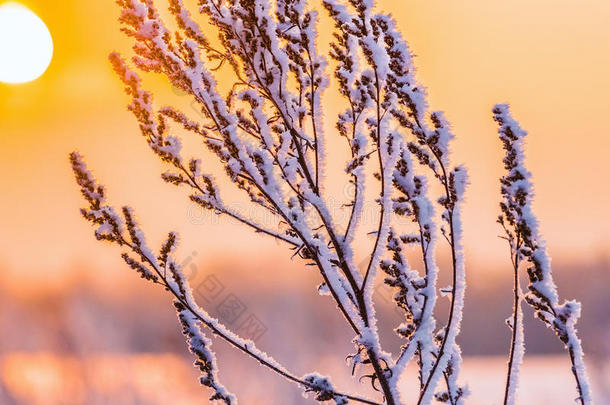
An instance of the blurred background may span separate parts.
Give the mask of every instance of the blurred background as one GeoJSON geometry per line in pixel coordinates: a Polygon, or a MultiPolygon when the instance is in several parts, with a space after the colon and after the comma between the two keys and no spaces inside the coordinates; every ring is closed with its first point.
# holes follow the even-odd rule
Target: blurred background
{"type": "MultiPolygon", "coordinates": [[[[99,180],[108,186],[111,203],[133,205],[153,247],[172,229],[182,234],[179,252],[201,305],[228,325],[243,332],[299,375],[313,370],[336,375],[337,386],[370,394],[370,388],[353,380],[343,360],[352,351],[351,336],[328,297],[317,296],[318,275],[290,257],[291,252],[271,240],[194,207],[183,192],[163,183],[158,174],[164,169],[147,148],[135,121],[125,108],[127,99],[106,58],[113,49],[129,55],[130,43],[118,30],[118,7],[111,1],[65,1],[21,0],[46,23],[54,40],[54,57],[46,73],[36,80],[18,85],[0,84],[0,404],[207,404],[207,392],[199,386],[167,294],[144,283],[122,263],[116,249],[97,243],[78,210],[82,203],[66,158],[72,149],[84,154],[99,180]]],[[[507,249],[497,225],[502,152],[490,111],[494,103],[507,102],[528,133],[527,159],[536,187],[535,208],[551,255],[561,297],[582,300],[584,309],[579,328],[598,405],[610,403],[610,267],[609,170],[610,6],[605,0],[512,2],[466,0],[461,2],[378,0],[379,9],[393,13],[413,51],[420,81],[428,88],[431,107],[445,111],[456,135],[453,160],[467,164],[471,180],[463,213],[469,289],[460,343],[465,356],[463,379],[473,391],[471,404],[500,403],[510,333],[503,320],[511,313],[512,277],[507,249]]],[[[572,404],[575,393],[566,355],[555,337],[526,311],[527,348],[520,404],[572,404]]],[[[246,404],[310,404],[298,390],[216,341],[223,382],[246,404]]],[[[376,292],[384,343],[395,351],[401,343],[390,330],[401,320],[390,304],[391,292],[380,284],[376,292]]],[[[158,76],[146,76],[144,83],[160,103],[172,102],[189,111],[191,101],[158,76]]],[[[328,195],[340,206],[346,194],[345,178],[329,175],[328,195]]],[[[327,137],[331,138],[335,112],[331,90],[325,98],[327,137]]],[[[357,247],[364,258],[369,250],[370,240],[362,237],[357,247]]],[[[330,139],[329,150],[345,153],[342,141],[330,139]]],[[[328,30],[321,30],[321,51],[328,50],[328,30]]],[[[341,158],[329,165],[329,173],[341,173],[341,158]]],[[[362,222],[364,231],[376,223],[373,213],[362,222]]],[[[415,390],[409,379],[403,387],[408,398],[415,390]]],[[[438,319],[446,312],[441,302],[438,319]]]]}

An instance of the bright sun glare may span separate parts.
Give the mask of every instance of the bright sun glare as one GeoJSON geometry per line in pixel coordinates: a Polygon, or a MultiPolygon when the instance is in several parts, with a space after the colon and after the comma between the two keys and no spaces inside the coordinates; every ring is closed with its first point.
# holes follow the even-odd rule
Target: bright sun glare
{"type": "Polygon", "coordinates": [[[43,74],[51,62],[53,51],[53,43],[49,30],[39,17],[23,5],[13,2],[9,2],[0,5],[0,82],[9,83],[22,83],[34,80],[43,74]]]}

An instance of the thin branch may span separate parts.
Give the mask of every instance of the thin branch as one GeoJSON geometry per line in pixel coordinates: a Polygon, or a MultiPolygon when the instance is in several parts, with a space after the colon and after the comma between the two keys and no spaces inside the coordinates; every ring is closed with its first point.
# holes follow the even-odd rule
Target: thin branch
{"type": "MultiPolygon", "coordinates": [[[[521,360],[522,354],[522,347],[516,347],[523,344],[523,331],[521,305],[521,297],[518,272],[520,261],[519,249],[521,248],[520,234],[517,234],[516,244],[511,255],[511,259],[513,263],[514,281],[513,314],[511,339],[509,359],[508,364],[503,405],[510,405],[515,403],[516,388],[518,383],[518,370],[521,360]],[[516,357],[518,352],[520,356],[516,357]]],[[[512,243],[511,244],[511,250],[513,250],[512,243]]]]}
{"type": "MultiPolygon", "coordinates": [[[[206,316],[202,316],[198,310],[194,308],[188,300],[184,298],[182,294],[176,291],[168,282],[164,272],[162,273],[157,264],[152,261],[135,246],[121,236],[121,243],[129,247],[135,253],[139,255],[153,268],[155,272],[163,282],[163,286],[202,323],[212,330],[212,332],[234,347],[238,349],[256,360],[261,364],[289,380],[308,389],[312,389],[317,388],[312,384],[303,380],[286,370],[283,366],[279,366],[275,360],[261,356],[261,351],[257,349],[254,343],[249,341],[245,344],[239,343],[240,338],[236,339],[232,336],[238,336],[228,330],[221,324],[213,321],[206,316]]],[[[332,391],[332,395],[344,397],[357,402],[374,405],[381,405],[379,403],[360,397],[336,391],[332,391]]]]}

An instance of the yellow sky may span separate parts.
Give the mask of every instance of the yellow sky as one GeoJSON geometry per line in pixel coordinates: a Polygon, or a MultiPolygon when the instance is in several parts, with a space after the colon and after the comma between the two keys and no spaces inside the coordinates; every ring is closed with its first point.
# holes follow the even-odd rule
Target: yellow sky
{"type": "MultiPolygon", "coordinates": [[[[610,88],[610,3],[604,0],[562,1],[398,1],[382,0],[379,7],[394,14],[417,57],[418,77],[429,90],[431,107],[445,111],[457,135],[454,158],[468,166],[472,180],[464,215],[468,261],[497,270],[506,262],[505,248],[495,223],[502,152],[490,111],[494,102],[510,102],[515,115],[529,132],[527,155],[537,189],[536,207],[547,242],[556,260],[588,260],[606,253],[610,238],[608,170],[610,119],[608,112],[610,88]]],[[[32,0],[23,2],[45,21],[54,39],[55,54],[49,70],[37,81],[17,86],[0,85],[0,269],[5,276],[50,277],[60,280],[83,262],[102,269],[118,263],[108,248],[95,242],[89,228],[76,212],[81,203],[67,163],[67,153],[76,148],[85,154],[96,173],[109,188],[112,202],[133,204],[155,242],[157,233],[175,228],[183,233],[185,255],[196,249],[200,258],[212,255],[216,260],[237,250],[246,253],[283,252],[273,244],[226,220],[218,221],[193,213],[185,196],[159,180],[160,165],[146,147],[130,114],[125,110],[126,98],[106,59],[113,49],[128,50],[128,43],[118,31],[117,8],[112,1],[61,1],[32,0]]],[[[176,98],[167,86],[155,79],[148,82],[163,95],[176,98]]]]}

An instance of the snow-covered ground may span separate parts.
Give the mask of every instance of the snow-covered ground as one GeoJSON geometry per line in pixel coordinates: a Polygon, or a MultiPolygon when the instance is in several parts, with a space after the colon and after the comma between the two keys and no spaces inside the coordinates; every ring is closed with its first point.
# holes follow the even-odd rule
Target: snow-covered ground
{"type": "MultiPolygon", "coordinates": [[[[47,353],[10,354],[0,357],[0,404],[5,405],[99,405],[103,404],[122,405],[184,405],[207,404],[207,392],[196,383],[197,371],[190,367],[190,359],[174,355],[96,355],[88,357],[60,356],[47,353]]],[[[521,387],[517,403],[525,405],[574,405],[574,386],[566,358],[559,356],[526,356],[522,371],[521,387]]],[[[466,403],[472,405],[492,405],[501,403],[505,371],[505,359],[498,357],[465,357],[462,379],[468,383],[472,393],[466,403]]],[[[314,402],[303,398],[296,391],[286,397],[284,390],[286,383],[276,379],[277,385],[257,384],[259,376],[250,374],[240,377],[242,387],[233,387],[240,394],[240,405],[310,404],[314,402]]],[[[601,368],[590,369],[591,373],[596,405],[609,405],[610,363],[601,368]]],[[[407,375],[409,381],[402,386],[408,403],[417,389],[411,375],[407,375]]],[[[228,370],[225,364],[224,370],[228,375],[241,368],[228,370]]]]}
{"type": "MultiPolygon", "coordinates": [[[[521,371],[519,390],[517,396],[517,403],[525,405],[572,405],[576,396],[574,380],[570,370],[569,359],[563,356],[526,356],[521,371]]],[[[506,357],[465,357],[460,379],[468,384],[471,394],[466,403],[470,405],[495,405],[502,404],[506,374],[506,357]]],[[[610,404],[608,388],[610,388],[610,364],[605,364],[605,370],[596,370],[590,373],[597,405],[603,405],[610,404]],[[602,389],[606,391],[604,396],[602,389]]],[[[408,395],[410,385],[406,384],[405,392],[407,398],[413,397],[408,395]]],[[[409,375],[409,382],[415,381],[409,375]]]]}

